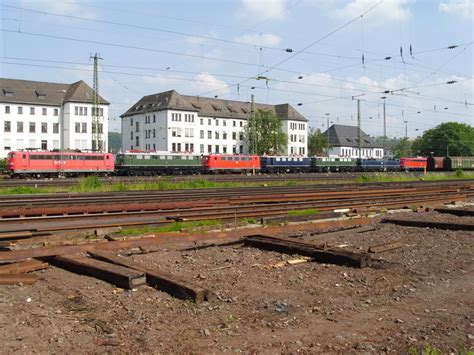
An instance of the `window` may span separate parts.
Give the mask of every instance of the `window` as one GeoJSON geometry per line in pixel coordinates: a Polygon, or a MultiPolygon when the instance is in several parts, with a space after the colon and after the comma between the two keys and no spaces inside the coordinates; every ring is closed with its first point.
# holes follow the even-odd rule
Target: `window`
{"type": "Polygon", "coordinates": [[[10,113],[10,106],[5,106],[5,113],[8,114],[10,113]]]}
{"type": "Polygon", "coordinates": [[[211,119],[208,119],[208,125],[211,125],[211,119]]]}
{"type": "Polygon", "coordinates": [[[204,139],[204,130],[200,130],[200,138],[203,139],[204,139]]]}
{"type": "Polygon", "coordinates": [[[219,139],[219,133],[217,130],[215,133],[215,139],[219,139]]]}
{"type": "Polygon", "coordinates": [[[153,129],[153,138],[156,138],[156,129],[153,129]]]}
{"type": "Polygon", "coordinates": [[[18,109],[18,114],[23,114],[23,107],[19,106],[18,109]]]}
{"type": "Polygon", "coordinates": [[[87,123],[82,123],[81,126],[81,132],[83,133],[87,133],[87,123]]]}
{"type": "Polygon", "coordinates": [[[219,153],[219,145],[216,145],[215,148],[215,152],[218,153],[219,153]]]}
{"type": "Polygon", "coordinates": [[[77,122],[75,124],[75,133],[80,133],[80,124],[81,123],[77,122]]]}
{"type": "Polygon", "coordinates": [[[17,122],[17,133],[23,133],[23,122],[17,122]]]}
{"type": "Polygon", "coordinates": [[[222,139],[226,140],[227,138],[227,133],[225,132],[223,132],[222,139]]]}
{"type": "Polygon", "coordinates": [[[30,115],[35,115],[35,108],[34,107],[30,107],[30,115]]]}
{"type": "Polygon", "coordinates": [[[172,152],[176,152],[176,143],[172,143],[172,152]]]}
{"type": "Polygon", "coordinates": [[[237,133],[236,132],[232,132],[232,139],[235,140],[237,139],[237,133]]]}
{"type": "Polygon", "coordinates": [[[239,140],[243,140],[244,139],[243,132],[239,132],[239,140]]]}
{"type": "Polygon", "coordinates": [[[4,150],[11,150],[11,143],[10,139],[5,139],[4,142],[4,150]]]}
{"type": "Polygon", "coordinates": [[[243,121],[240,121],[240,127],[243,127],[243,121]]]}
{"type": "Polygon", "coordinates": [[[36,131],[36,126],[35,122],[29,122],[29,133],[35,133],[36,131]]]}
{"type": "Polygon", "coordinates": [[[137,135],[136,140],[136,144],[135,144],[138,148],[139,144],[139,138],[137,135]]]}
{"type": "Polygon", "coordinates": [[[224,120],[223,121],[223,126],[226,126],[226,122],[228,121],[224,120]]]}
{"type": "Polygon", "coordinates": [[[135,131],[138,132],[139,132],[139,123],[137,120],[135,127],[135,131]]]}
{"type": "Polygon", "coordinates": [[[41,133],[47,133],[48,129],[47,128],[47,123],[43,122],[41,124],[41,133]]]}
{"type": "Polygon", "coordinates": [[[217,118],[215,122],[217,123],[214,125],[219,126],[219,121],[217,118]]]}
{"type": "Polygon", "coordinates": [[[55,108],[53,114],[54,116],[58,116],[59,114],[59,109],[55,108]]]}
{"type": "Polygon", "coordinates": [[[204,144],[200,144],[200,153],[204,153],[204,144]]]}
{"type": "Polygon", "coordinates": [[[153,115],[153,123],[156,123],[156,117],[157,116],[153,115]]]}
{"type": "Polygon", "coordinates": [[[43,150],[47,150],[47,140],[41,140],[41,149],[43,150]]]}
{"type": "Polygon", "coordinates": [[[227,146],[223,146],[223,148],[222,149],[224,154],[228,153],[227,152],[227,146]]]}
{"type": "Polygon", "coordinates": [[[207,137],[208,139],[212,139],[212,131],[207,131],[207,137]]]}
{"type": "Polygon", "coordinates": [[[233,127],[236,127],[236,122],[237,121],[233,120],[233,127]]]}
{"type": "Polygon", "coordinates": [[[133,118],[131,118],[130,123],[131,123],[130,126],[133,126],[133,118]]]}
{"type": "Polygon", "coordinates": [[[212,145],[208,145],[208,153],[211,153],[212,151],[212,145]]]}
{"type": "Polygon", "coordinates": [[[133,132],[130,132],[130,139],[133,140],[133,132]]]}
{"type": "Polygon", "coordinates": [[[42,115],[47,115],[47,108],[42,108],[42,115]]]}
{"type": "Polygon", "coordinates": [[[11,132],[11,122],[9,121],[5,121],[4,124],[4,132],[11,132]]]}
{"type": "Polygon", "coordinates": [[[59,123],[53,123],[53,133],[57,133],[55,134],[59,133],[59,123]]]}

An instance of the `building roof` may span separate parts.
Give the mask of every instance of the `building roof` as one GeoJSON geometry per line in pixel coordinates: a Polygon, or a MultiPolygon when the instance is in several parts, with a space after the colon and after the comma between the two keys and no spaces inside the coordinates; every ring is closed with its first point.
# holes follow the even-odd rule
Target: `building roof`
{"type": "MultiPolygon", "coordinates": [[[[194,96],[181,95],[175,90],[144,96],[120,117],[126,117],[138,114],[148,113],[166,110],[177,110],[197,112],[201,116],[225,118],[246,119],[250,118],[250,102],[246,102],[194,96]]],[[[297,111],[290,104],[271,105],[255,103],[255,110],[261,109],[271,111],[279,118],[283,120],[307,121],[307,119],[297,111]]]]}
{"type": "MultiPolygon", "coordinates": [[[[329,130],[329,142],[330,146],[337,146],[352,147],[356,148],[359,146],[358,137],[359,128],[355,126],[341,125],[335,125],[330,126],[327,131],[322,134],[327,135],[329,130]]],[[[371,137],[361,130],[361,148],[381,148],[383,147],[379,144],[371,137]]]]}
{"type": "MultiPolygon", "coordinates": [[[[72,84],[56,83],[0,78],[0,102],[5,103],[31,104],[44,105],[60,106],[62,97],[64,94],[64,102],[92,103],[93,95],[93,89],[81,80],[72,84]]],[[[99,97],[101,104],[110,104],[104,98],[99,97]]]]}

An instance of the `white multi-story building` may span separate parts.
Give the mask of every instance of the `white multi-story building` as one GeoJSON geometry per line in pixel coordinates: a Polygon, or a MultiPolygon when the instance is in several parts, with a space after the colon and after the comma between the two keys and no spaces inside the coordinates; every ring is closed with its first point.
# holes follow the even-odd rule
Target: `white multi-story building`
{"type": "Polygon", "coordinates": [[[382,159],[384,156],[384,148],[371,137],[361,130],[361,141],[359,145],[359,131],[357,126],[338,125],[334,124],[327,131],[323,133],[329,140],[328,156],[332,156],[353,158],[374,159],[382,159]],[[360,156],[359,153],[359,147],[360,145],[360,156]]]}
{"type": "MultiPolygon", "coordinates": [[[[90,150],[94,148],[92,142],[92,130],[93,90],[82,80],[72,84],[52,83],[0,78],[0,158],[4,158],[11,151],[27,149],[50,150],[63,148],[68,149],[90,150]],[[61,114],[64,120],[64,127],[61,127],[61,114]],[[64,144],[60,145],[62,137],[64,137],[64,144]]],[[[98,133],[99,131],[99,150],[107,151],[108,113],[108,102],[100,97],[98,133]]]]}
{"type": "MultiPolygon", "coordinates": [[[[249,152],[244,137],[244,129],[250,116],[251,106],[250,102],[243,102],[181,95],[173,90],[166,92],[145,96],[141,99],[122,115],[122,147],[123,151],[134,150],[167,151],[172,152],[185,152],[201,154],[215,153],[228,154],[245,154],[249,152]]],[[[281,121],[283,130],[288,136],[288,155],[294,155],[307,156],[307,137],[308,125],[307,120],[289,104],[273,105],[255,104],[254,110],[268,110],[275,114],[281,121]]]]}

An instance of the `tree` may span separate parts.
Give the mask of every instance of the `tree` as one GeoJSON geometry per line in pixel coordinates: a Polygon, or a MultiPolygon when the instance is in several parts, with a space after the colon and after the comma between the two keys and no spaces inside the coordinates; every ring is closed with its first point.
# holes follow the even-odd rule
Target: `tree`
{"type": "Polygon", "coordinates": [[[327,137],[319,130],[321,129],[310,129],[310,131],[308,135],[308,152],[310,156],[321,156],[325,155],[325,151],[327,148],[327,137]]]}
{"type": "Polygon", "coordinates": [[[108,146],[109,152],[116,153],[120,151],[121,150],[122,142],[121,143],[122,138],[121,133],[115,132],[108,132],[108,146]]]}
{"type": "Polygon", "coordinates": [[[411,146],[411,142],[406,138],[402,138],[394,148],[394,157],[397,158],[410,156],[411,146]]]}
{"type": "Polygon", "coordinates": [[[271,111],[265,110],[257,110],[249,120],[244,132],[250,153],[258,155],[271,154],[286,154],[288,143],[287,135],[282,131],[282,124],[279,118],[274,115],[271,111]]]}
{"type": "Polygon", "coordinates": [[[444,156],[448,155],[453,156],[469,156],[474,155],[474,127],[464,124],[453,122],[446,122],[424,133],[420,140],[416,141],[416,150],[420,152],[423,155],[430,155],[432,152],[434,156],[444,156]]]}

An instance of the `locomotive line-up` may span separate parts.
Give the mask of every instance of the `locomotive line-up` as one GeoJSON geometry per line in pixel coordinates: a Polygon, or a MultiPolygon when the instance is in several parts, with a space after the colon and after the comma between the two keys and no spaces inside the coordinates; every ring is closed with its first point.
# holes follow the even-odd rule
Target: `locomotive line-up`
{"type": "Polygon", "coordinates": [[[213,154],[203,155],[162,152],[133,151],[115,155],[108,153],[69,151],[15,151],[8,154],[6,166],[6,173],[11,177],[16,178],[70,176],[99,175],[143,176],[164,175],[197,174],[228,172],[242,173],[249,172],[274,173],[368,171],[451,171],[459,169],[468,170],[474,170],[474,157],[406,157],[398,159],[357,159],[342,157],[304,157],[213,154]]]}

